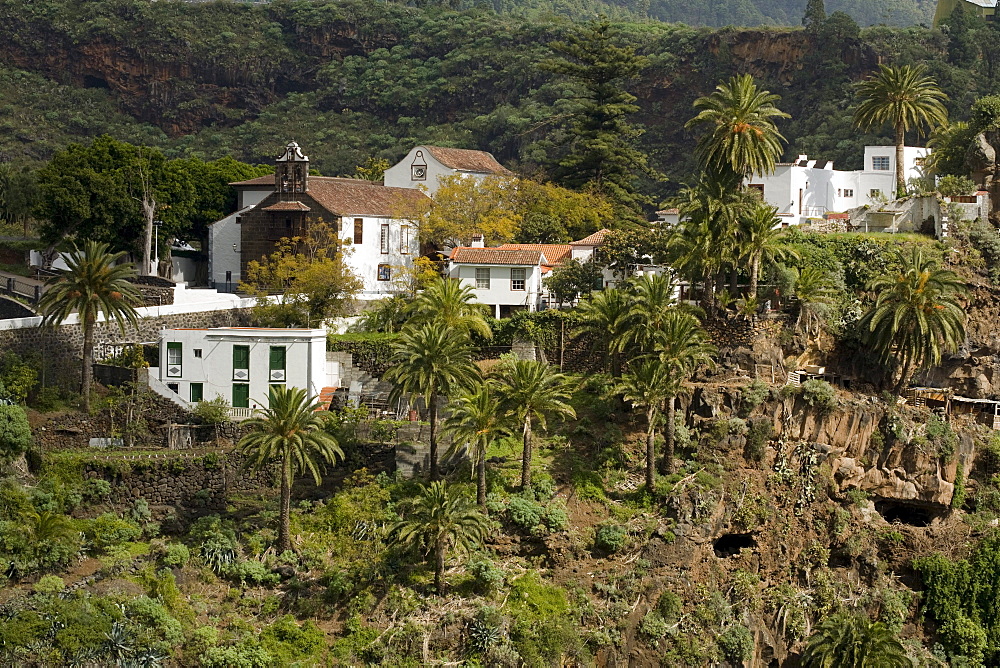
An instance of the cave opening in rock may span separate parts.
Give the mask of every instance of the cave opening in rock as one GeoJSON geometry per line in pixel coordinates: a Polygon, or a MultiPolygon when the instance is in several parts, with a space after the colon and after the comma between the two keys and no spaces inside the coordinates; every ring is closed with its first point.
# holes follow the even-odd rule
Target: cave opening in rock
{"type": "Polygon", "coordinates": [[[757,547],[756,541],[751,534],[725,534],[715,540],[713,545],[714,551],[717,557],[724,558],[735,556],[739,554],[742,549],[753,548],[757,547]]]}
{"type": "Polygon", "coordinates": [[[928,527],[934,519],[942,513],[933,509],[929,506],[892,500],[875,501],[875,509],[887,523],[899,523],[917,527],[928,527]]]}
{"type": "Polygon", "coordinates": [[[84,79],[83,83],[85,88],[97,88],[110,89],[110,86],[106,80],[102,78],[90,75],[84,75],[84,79]]]}

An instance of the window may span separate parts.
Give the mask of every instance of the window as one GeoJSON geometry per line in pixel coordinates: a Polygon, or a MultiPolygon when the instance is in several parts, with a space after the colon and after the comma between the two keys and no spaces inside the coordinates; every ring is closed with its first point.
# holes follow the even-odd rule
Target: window
{"type": "Polygon", "coordinates": [[[890,169],[890,156],[873,156],[872,161],[872,169],[875,170],[886,171],[890,169]]]}
{"type": "Polygon", "coordinates": [[[282,383],[273,383],[269,385],[269,389],[268,398],[269,402],[273,401],[276,389],[279,388],[285,389],[285,385],[282,383]]]}
{"type": "Polygon", "coordinates": [[[234,383],[232,387],[232,406],[235,408],[249,408],[249,384],[245,383],[234,383]]]}
{"type": "Polygon", "coordinates": [[[286,348],[283,346],[271,346],[269,358],[269,380],[273,382],[282,382],[286,380],[286,348]]]}
{"type": "Polygon", "coordinates": [[[475,273],[476,289],[490,289],[490,268],[476,268],[475,273]]]}
{"type": "Polygon", "coordinates": [[[380,234],[380,249],[382,254],[389,254],[389,224],[382,224],[380,234]]]}
{"type": "Polygon", "coordinates": [[[249,366],[250,350],[249,346],[243,345],[233,345],[233,380],[245,381],[249,380],[249,366]]]}
{"type": "Polygon", "coordinates": [[[879,189],[871,189],[869,195],[872,199],[877,199],[882,197],[882,191],[879,189]]]}
{"type": "Polygon", "coordinates": [[[363,218],[355,218],[354,221],[353,232],[354,236],[353,240],[354,244],[359,245],[363,243],[363,218]]]}
{"type": "Polygon", "coordinates": [[[203,353],[202,349],[193,349],[193,356],[196,358],[202,358],[202,353],[203,353]]]}
{"type": "Polygon", "coordinates": [[[840,197],[842,196],[842,191],[843,190],[839,189],[837,191],[837,196],[840,197]]]}
{"type": "Polygon", "coordinates": [[[178,342],[167,342],[167,377],[182,377],[182,343],[178,342]]]}
{"type": "Polygon", "coordinates": [[[379,264],[377,268],[377,281],[387,281],[391,280],[391,268],[389,264],[379,264]]]}
{"type": "Polygon", "coordinates": [[[203,400],[203,383],[190,383],[190,402],[195,403],[199,402],[203,400]]]}
{"type": "Polygon", "coordinates": [[[401,226],[400,241],[400,254],[409,254],[410,236],[410,227],[406,225],[401,226]]]}
{"type": "Polygon", "coordinates": [[[511,291],[521,291],[525,290],[526,274],[526,268],[511,268],[511,291]]]}
{"type": "Polygon", "coordinates": [[[764,184],[749,184],[748,188],[755,190],[759,193],[762,198],[764,194],[764,184]]]}
{"type": "Polygon", "coordinates": [[[915,160],[915,166],[920,167],[921,167],[925,166],[926,162],[926,158],[924,157],[917,157],[915,160]]]}
{"type": "Polygon", "coordinates": [[[179,385],[176,383],[168,383],[167,385],[168,389],[172,391],[176,394],[179,393],[179,385]]]}
{"type": "Polygon", "coordinates": [[[292,226],[292,220],[291,218],[287,218],[286,220],[285,218],[285,228],[289,230],[292,226]]]}
{"type": "Polygon", "coordinates": [[[843,192],[843,197],[853,197],[854,195],[853,189],[844,189],[843,192]]]}

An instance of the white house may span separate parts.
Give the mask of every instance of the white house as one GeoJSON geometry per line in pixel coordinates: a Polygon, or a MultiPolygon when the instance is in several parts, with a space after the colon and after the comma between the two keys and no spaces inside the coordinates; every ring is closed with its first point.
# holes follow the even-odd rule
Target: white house
{"type": "Polygon", "coordinates": [[[449,259],[448,275],[473,289],[478,302],[492,306],[496,318],[507,317],[517,310],[537,311],[541,306],[544,292],[542,280],[555,264],[569,254],[569,245],[508,244],[497,248],[485,248],[480,245],[454,248],[449,259]],[[543,248],[550,248],[547,254],[559,257],[550,260],[543,248]]]}
{"type": "Polygon", "coordinates": [[[241,241],[240,236],[239,218],[275,191],[275,178],[273,174],[228,184],[237,190],[237,211],[208,226],[208,285],[220,291],[235,292],[241,279],[240,245],[241,241]]]}
{"type": "MultiPolygon", "coordinates": [[[[778,209],[777,216],[786,224],[802,224],[811,219],[819,219],[830,213],[836,213],[884,200],[894,200],[895,182],[895,146],[866,146],[862,170],[848,171],[835,170],[832,162],[812,159],[801,154],[795,162],[777,164],[772,175],[751,175],[748,186],[760,190],[765,201],[778,209]]],[[[917,147],[904,147],[904,174],[906,180],[923,176],[922,166],[931,149],[917,147]]]]}
{"type": "MultiPolygon", "coordinates": [[[[319,396],[324,388],[337,385],[338,379],[329,377],[326,355],[326,331],[319,329],[237,328],[167,329],[160,331],[159,367],[149,369],[150,388],[179,403],[195,404],[199,401],[222,397],[236,409],[267,408],[271,389],[278,385],[307,389],[310,395],[319,396]]],[[[236,416],[246,416],[237,409],[236,416]]]]}
{"type": "Polygon", "coordinates": [[[386,170],[384,174],[384,185],[391,187],[422,189],[432,196],[436,193],[442,178],[458,174],[481,179],[491,175],[511,175],[512,173],[500,164],[492,154],[484,151],[427,146],[416,146],[401,161],[386,170]]]}

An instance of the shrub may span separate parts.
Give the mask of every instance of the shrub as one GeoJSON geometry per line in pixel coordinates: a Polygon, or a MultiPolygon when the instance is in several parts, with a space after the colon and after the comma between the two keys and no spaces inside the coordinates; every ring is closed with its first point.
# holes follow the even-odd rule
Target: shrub
{"type": "Polygon", "coordinates": [[[503,571],[497,567],[493,562],[483,556],[470,562],[468,568],[470,573],[474,579],[476,590],[484,595],[490,596],[498,592],[503,586],[505,579],[505,575],[503,571]]]}
{"type": "Polygon", "coordinates": [[[568,516],[565,509],[561,503],[553,503],[544,509],[543,516],[543,523],[550,531],[560,531],[568,528],[569,522],[568,516]]]}
{"type": "Polygon", "coordinates": [[[241,668],[269,668],[274,662],[269,652],[259,645],[250,641],[245,641],[239,645],[222,647],[210,647],[199,656],[200,665],[204,668],[232,668],[237,665],[241,668]]]}
{"type": "Polygon", "coordinates": [[[749,417],[750,414],[767,399],[770,393],[770,388],[767,383],[760,379],[755,379],[742,389],[740,400],[740,412],[743,417],[749,417]]]}
{"type": "Polygon", "coordinates": [[[516,496],[510,499],[507,509],[508,515],[511,521],[520,528],[524,530],[529,531],[542,522],[542,516],[545,509],[536,502],[522,497],[516,496]]]}
{"type": "Polygon", "coordinates": [[[202,424],[213,425],[222,424],[230,421],[229,409],[231,404],[222,396],[218,396],[210,400],[199,401],[193,411],[194,414],[202,424]]]}
{"type": "Polygon", "coordinates": [[[82,490],[83,497],[90,502],[96,502],[104,499],[111,493],[111,485],[109,481],[99,478],[89,479],[84,483],[82,490]]]}
{"type": "Polygon", "coordinates": [[[650,611],[642,619],[639,626],[639,630],[646,635],[655,639],[660,639],[666,637],[670,630],[670,626],[659,614],[654,611],[650,611]]]}
{"type": "Polygon", "coordinates": [[[626,528],[620,525],[610,523],[606,523],[599,526],[595,535],[595,547],[600,551],[608,553],[615,553],[621,550],[625,546],[628,536],[628,532],[626,528]]]}
{"type": "Polygon", "coordinates": [[[187,564],[190,558],[190,551],[186,545],[179,543],[171,543],[166,546],[164,555],[162,559],[163,564],[169,567],[176,568],[182,568],[187,564]]]}
{"type": "Polygon", "coordinates": [[[801,384],[801,396],[806,403],[824,413],[830,412],[837,404],[837,398],[835,388],[827,382],[819,379],[810,379],[801,384]]]}
{"type": "Polygon", "coordinates": [[[224,568],[236,560],[237,552],[237,544],[234,531],[215,514],[198,519],[193,525],[189,533],[192,542],[197,548],[198,554],[205,563],[217,573],[221,573],[224,568]]]}
{"type": "Polygon", "coordinates": [[[773,425],[770,419],[764,418],[750,420],[747,435],[747,458],[753,461],[759,462],[763,459],[767,442],[770,440],[773,434],[773,425]]]}
{"type": "Polygon", "coordinates": [[[86,524],[83,532],[95,550],[103,551],[110,547],[137,540],[142,534],[140,527],[135,524],[112,513],[104,513],[86,524]]]}
{"type": "Polygon", "coordinates": [[[272,572],[264,563],[253,560],[245,560],[227,564],[222,566],[220,572],[228,577],[237,580],[243,585],[249,584],[260,585],[271,585],[276,584],[280,581],[280,576],[272,572]]]}
{"type": "Polygon", "coordinates": [[[926,428],[926,434],[928,439],[936,448],[938,456],[945,462],[949,462],[957,450],[958,442],[958,437],[947,422],[936,415],[932,414],[927,423],[926,428]]]}
{"type": "Polygon", "coordinates": [[[740,664],[751,659],[754,654],[754,642],[752,634],[745,626],[730,626],[718,637],[716,641],[723,655],[731,662],[740,664]]]}
{"type": "Polygon", "coordinates": [[[0,404],[0,465],[13,461],[26,452],[32,440],[30,427],[25,410],[21,406],[6,404],[0,404]]]}
{"type": "Polygon", "coordinates": [[[970,195],[976,192],[976,184],[972,179],[966,176],[947,175],[940,178],[938,182],[938,190],[942,196],[947,197],[965,196],[970,195]]]}
{"type": "Polygon", "coordinates": [[[735,417],[729,418],[721,418],[716,420],[712,427],[713,434],[717,439],[721,439],[731,435],[741,435],[747,433],[747,425],[745,420],[735,417]]]}
{"type": "Polygon", "coordinates": [[[33,587],[34,593],[43,594],[56,594],[65,590],[65,581],[60,577],[53,575],[43,575],[33,587]]]}
{"type": "Polygon", "coordinates": [[[670,590],[664,590],[661,594],[657,602],[656,611],[664,620],[673,621],[679,618],[681,614],[683,606],[683,602],[679,596],[670,590]]]}

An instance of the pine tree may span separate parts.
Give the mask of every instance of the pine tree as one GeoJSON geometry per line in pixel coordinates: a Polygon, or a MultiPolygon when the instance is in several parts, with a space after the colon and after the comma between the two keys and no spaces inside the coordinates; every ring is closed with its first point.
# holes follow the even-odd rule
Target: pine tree
{"type": "Polygon", "coordinates": [[[646,155],[634,146],[642,130],[627,122],[628,116],[640,109],[635,103],[636,97],[624,90],[624,84],[635,77],[647,61],[635,53],[634,47],[620,47],[615,42],[615,32],[606,18],[591,23],[584,29],[550,45],[559,56],[543,63],[543,68],[571,79],[578,85],[577,107],[572,116],[568,152],[559,159],[553,170],[555,179],[560,185],[579,190],[591,190],[605,196],[615,203],[618,212],[634,217],[649,200],[637,192],[636,179],[640,173],[651,174],[646,155]]]}
{"type": "Polygon", "coordinates": [[[824,0],[808,0],[806,6],[805,12],[802,21],[807,30],[814,30],[821,26],[827,18],[825,9],[824,0]]]}

